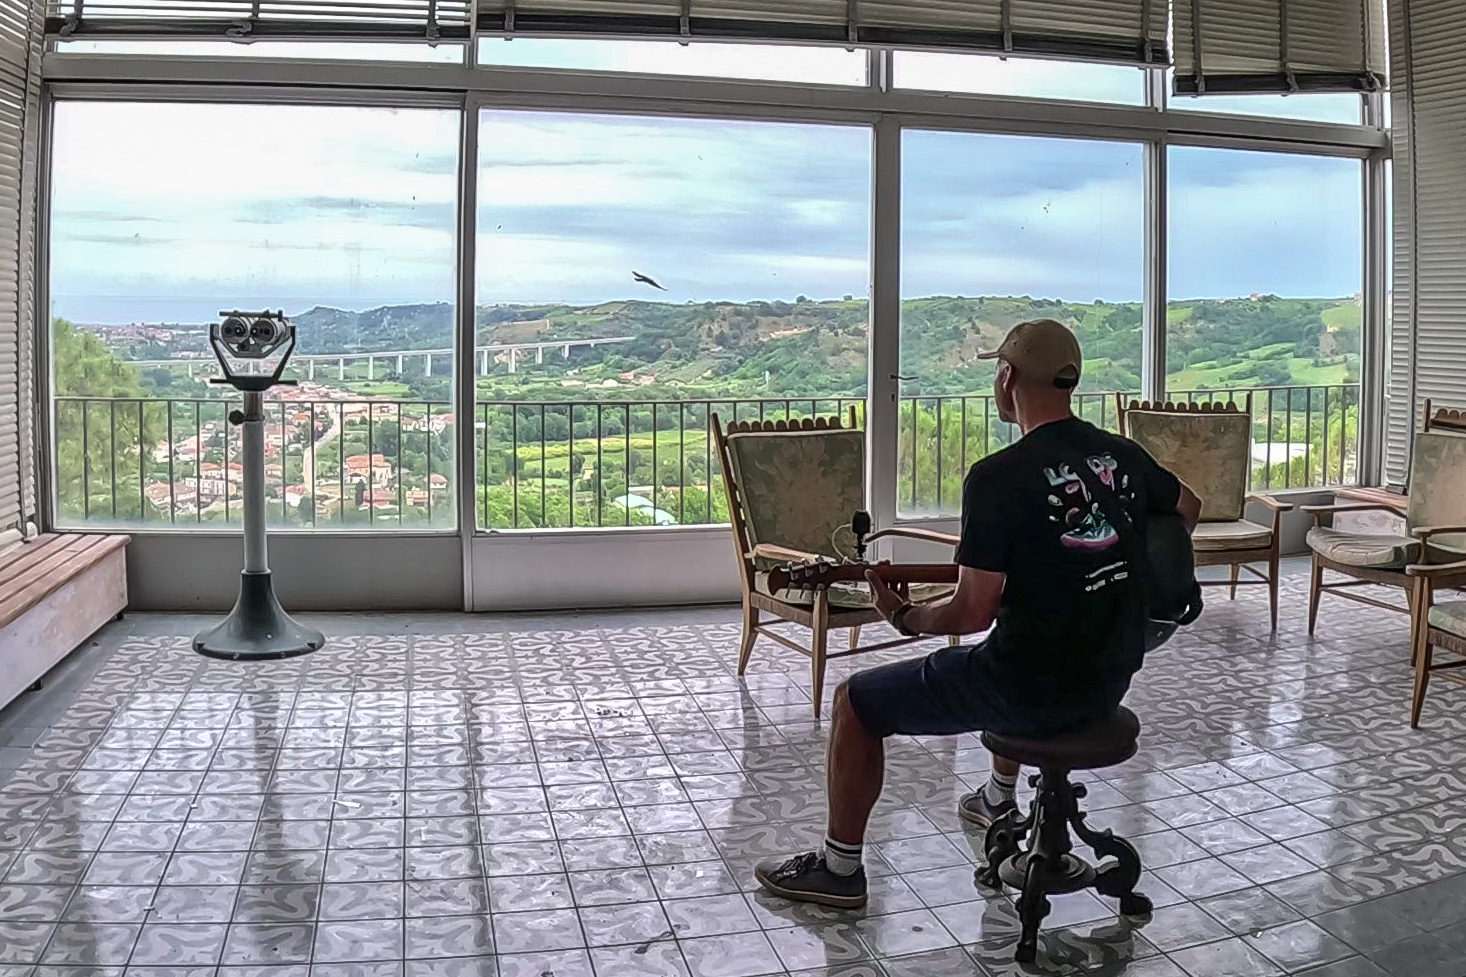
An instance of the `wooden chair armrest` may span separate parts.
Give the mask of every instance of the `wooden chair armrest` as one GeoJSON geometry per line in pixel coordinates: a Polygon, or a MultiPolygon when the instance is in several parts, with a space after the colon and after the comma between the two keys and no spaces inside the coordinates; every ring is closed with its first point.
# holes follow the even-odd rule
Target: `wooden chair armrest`
{"type": "Polygon", "coordinates": [[[754,558],[761,558],[785,562],[803,563],[823,559],[830,559],[820,555],[774,544],[762,543],[755,545],[749,555],[754,558]]]}
{"type": "Polygon", "coordinates": [[[1466,526],[1441,525],[1437,526],[1416,527],[1410,531],[1413,536],[1423,541],[1434,535],[1453,533],[1458,534],[1466,534],[1466,526]]]}
{"type": "Polygon", "coordinates": [[[1285,512],[1292,511],[1295,507],[1292,503],[1284,502],[1268,495],[1257,493],[1252,493],[1245,497],[1247,501],[1262,505],[1274,512],[1285,512]]]}
{"type": "Polygon", "coordinates": [[[960,542],[958,536],[931,530],[915,528],[893,527],[873,533],[866,537],[868,542],[887,537],[905,538],[946,545],[956,545],[960,542]]]}
{"type": "Polygon", "coordinates": [[[1423,577],[1431,588],[1459,586],[1466,584],[1466,560],[1441,564],[1418,564],[1407,566],[1404,571],[1411,577],[1423,577]]]}

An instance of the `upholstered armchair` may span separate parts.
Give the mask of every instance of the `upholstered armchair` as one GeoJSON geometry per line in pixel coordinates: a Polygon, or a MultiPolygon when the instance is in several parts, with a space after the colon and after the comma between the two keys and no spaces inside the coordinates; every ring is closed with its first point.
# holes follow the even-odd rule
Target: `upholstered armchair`
{"type": "MultiPolygon", "coordinates": [[[[1396,506],[1363,502],[1303,507],[1315,519],[1306,539],[1313,554],[1309,601],[1309,632],[1314,633],[1321,598],[1325,593],[1397,612],[1412,612],[1419,589],[1411,578],[1429,579],[1425,571],[1406,573],[1410,566],[1452,563],[1466,558],[1466,413],[1445,409],[1433,412],[1427,400],[1421,430],[1414,439],[1408,489],[1403,511],[1405,530],[1401,535],[1353,532],[1333,527],[1333,519],[1337,514],[1377,511],[1401,514],[1396,506]],[[1372,584],[1401,588],[1408,599],[1406,608],[1356,590],[1372,584]],[[1343,581],[1325,582],[1326,571],[1345,577],[1343,581]]],[[[1412,616],[1412,634],[1418,638],[1421,614],[1412,616]]],[[[1419,654],[1420,642],[1412,640],[1412,654],[1419,654]]]]}
{"type": "MultiPolygon", "coordinates": [[[[723,470],[742,593],[743,623],[737,674],[745,673],[757,638],[763,636],[810,658],[814,715],[820,716],[826,667],[829,659],[905,645],[921,639],[904,638],[860,646],[861,627],[882,621],[863,584],[771,591],[768,570],[779,564],[820,559],[839,561],[853,558],[855,539],[850,527],[853,513],[864,508],[865,434],[856,428],[853,410],[845,427],[839,417],[772,422],[731,422],[725,430],[716,414],[710,423],[723,470]],[[849,629],[848,649],[831,652],[827,644],[830,630],[849,629]],[[775,628],[788,623],[810,630],[809,645],[802,644],[775,628]]],[[[919,539],[955,547],[957,538],[927,531],[894,528],[878,534],[919,539]]],[[[951,591],[951,587],[911,587],[911,600],[935,600],[951,591]]]]}
{"type": "Polygon", "coordinates": [[[1200,496],[1202,503],[1201,519],[1192,536],[1197,566],[1228,566],[1228,581],[1202,581],[1204,586],[1228,586],[1233,600],[1239,585],[1267,585],[1272,629],[1277,627],[1281,515],[1293,507],[1263,494],[1250,494],[1252,430],[1250,393],[1242,407],[1232,404],[1154,403],[1143,401],[1124,402],[1123,395],[1116,395],[1121,432],[1143,446],[1161,465],[1174,473],[1200,496]],[[1267,525],[1244,518],[1248,501],[1265,507],[1271,516],[1267,525]]]}
{"type": "Polygon", "coordinates": [[[1410,715],[1410,726],[1418,727],[1431,675],[1440,672],[1442,677],[1466,685],[1466,675],[1459,671],[1466,663],[1466,603],[1458,592],[1452,600],[1436,601],[1437,589],[1466,587],[1466,559],[1446,563],[1410,565],[1405,571],[1412,584],[1412,658],[1416,673],[1410,715]],[[1442,663],[1435,660],[1436,651],[1446,651],[1451,657],[1442,663]]]}

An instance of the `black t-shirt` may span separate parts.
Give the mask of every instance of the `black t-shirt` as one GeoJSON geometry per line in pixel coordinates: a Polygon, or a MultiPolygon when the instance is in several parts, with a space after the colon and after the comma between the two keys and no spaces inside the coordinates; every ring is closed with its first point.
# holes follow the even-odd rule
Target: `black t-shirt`
{"type": "Polygon", "coordinates": [[[1072,467],[1085,463],[1098,483],[1114,493],[1142,533],[1149,513],[1175,512],[1180,492],[1179,481],[1137,444],[1074,417],[1042,426],[973,466],[964,482],[961,537],[956,557],[959,565],[1006,574],[996,625],[980,653],[1004,685],[1003,694],[1015,707],[1047,713],[1089,713],[1116,705],[1142,660],[1143,603],[1132,599],[1138,579],[1129,567],[1123,542],[1072,467]]]}

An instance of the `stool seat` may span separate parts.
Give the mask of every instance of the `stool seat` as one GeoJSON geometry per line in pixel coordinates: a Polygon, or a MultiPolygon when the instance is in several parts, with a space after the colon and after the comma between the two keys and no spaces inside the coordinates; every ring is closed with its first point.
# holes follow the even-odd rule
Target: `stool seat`
{"type": "Polygon", "coordinates": [[[1140,724],[1134,713],[1124,706],[1118,706],[1110,715],[1096,722],[1058,735],[1039,738],[1024,738],[985,732],[981,733],[981,741],[993,754],[1030,766],[1066,770],[1097,769],[1116,765],[1129,759],[1136,753],[1140,724]]]}

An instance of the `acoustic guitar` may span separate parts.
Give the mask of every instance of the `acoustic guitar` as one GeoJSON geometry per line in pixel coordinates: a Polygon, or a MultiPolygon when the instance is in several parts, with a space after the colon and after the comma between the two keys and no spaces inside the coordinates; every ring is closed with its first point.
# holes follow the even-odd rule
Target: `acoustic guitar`
{"type": "Polygon", "coordinates": [[[816,589],[844,582],[865,582],[867,572],[874,571],[889,587],[900,588],[913,584],[956,584],[958,576],[958,567],[954,564],[894,564],[888,561],[873,563],[860,561],[850,562],[822,561],[779,565],[770,571],[768,583],[770,592],[775,593],[787,589],[816,589]]]}

